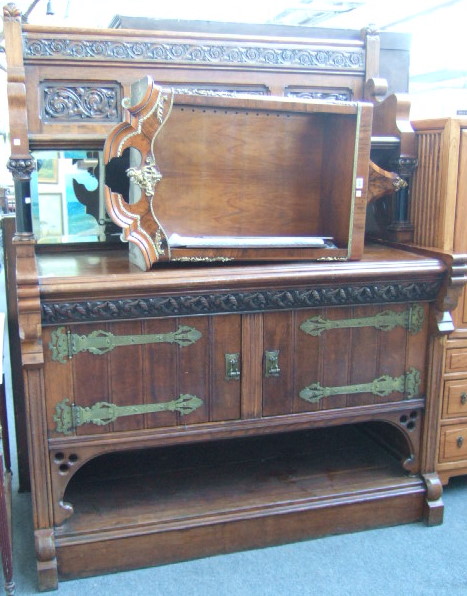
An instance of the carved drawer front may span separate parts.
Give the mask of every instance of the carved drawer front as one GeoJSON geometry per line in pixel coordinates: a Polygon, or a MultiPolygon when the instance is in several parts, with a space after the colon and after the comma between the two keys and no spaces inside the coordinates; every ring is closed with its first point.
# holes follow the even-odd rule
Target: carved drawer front
{"type": "Polygon", "coordinates": [[[48,425],[51,435],[89,434],[133,430],[240,418],[241,323],[238,315],[218,317],[173,318],[102,323],[49,328],[44,330],[46,392],[48,409],[48,425]]]}
{"type": "Polygon", "coordinates": [[[444,394],[443,413],[443,417],[452,417],[467,416],[467,379],[451,381],[445,382],[444,394]]]}
{"type": "Polygon", "coordinates": [[[368,307],[334,308],[265,315],[264,339],[263,415],[272,415],[374,404],[418,398],[424,396],[424,381],[422,373],[424,369],[426,337],[426,316],[425,307],[415,304],[407,304],[389,308],[382,306],[368,307]]]}
{"type": "Polygon", "coordinates": [[[453,348],[446,351],[446,372],[456,372],[467,371],[467,348],[453,348]]]}
{"type": "Polygon", "coordinates": [[[440,462],[467,459],[467,424],[442,428],[440,442],[440,462]]]}

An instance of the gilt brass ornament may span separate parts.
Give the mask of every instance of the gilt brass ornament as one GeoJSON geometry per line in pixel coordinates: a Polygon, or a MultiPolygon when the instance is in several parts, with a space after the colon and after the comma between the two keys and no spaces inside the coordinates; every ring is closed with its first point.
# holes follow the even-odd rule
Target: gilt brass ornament
{"type": "Polygon", "coordinates": [[[419,395],[420,385],[420,372],[413,367],[404,374],[398,377],[392,377],[388,375],[384,375],[370,382],[366,383],[343,386],[327,387],[323,387],[319,382],[311,384],[300,391],[299,396],[306,401],[313,403],[318,403],[322,398],[338,395],[365,393],[370,393],[382,397],[387,396],[394,392],[405,394],[407,399],[415,398],[419,395]]]}
{"type": "Polygon", "coordinates": [[[64,327],[60,327],[52,331],[49,347],[52,353],[52,360],[64,363],[80,352],[88,351],[93,354],[102,355],[120,346],[139,345],[157,343],[175,343],[183,347],[191,345],[200,339],[202,335],[199,331],[192,327],[186,326],[179,326],[177,330],[173,332],[153,334],[116,335],[104,330],[97,330],[87,335],[72,333],[64,327]]]}
{"type": "Polygon", "coordinates": [[[351,328],[372,327],[384,331],[389,331],[399,326],[405,328],[412,334],[416,334],[421,330],[424,319],[424,311],[422,305],[412,305],[407,310],[400,312],[396,312],[388,310],[384,311],[372,316],[357,318],[352,318],[336,320],[328,319],[318,316],[310,318],[303,322],[300,327],[302,331],[313,336],[319,336],[322,332],[333,329],[351,328]]]}
{"type": "Polygon", "coordinates": [[[56,433],[70,434],[77,428],[85,424],[91,424],[102,426],[112,423],[118,418],[135,415],[145,414],[168,411],[171,412],[178,412],[182,415],[186,415],[191,413],[203,405],[203,400],[194,395],[186,394],[181,394],[178,398],[168,402],[120,406],[107,402],[98,402],[91,406],[84,407],[69,403],[69,399],[65,399],[56,405],[55,412],[53,419],[56,424],[56,433]]]}

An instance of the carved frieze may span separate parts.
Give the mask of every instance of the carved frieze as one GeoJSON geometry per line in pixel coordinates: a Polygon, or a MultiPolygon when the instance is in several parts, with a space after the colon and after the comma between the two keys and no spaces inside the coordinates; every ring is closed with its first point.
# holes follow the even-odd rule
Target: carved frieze
{"type": "Polygon", "coordinates": [[[217,64],[231,66],[271,67],[328,70],[339,70],[364,71],[364,49],[354,47],[331,49],[325,46],[290,46],[279,48],[268,44],[244,45],[236,45],[224,43],[171,41],[163,42],[80,39],[76,40],[57,38],[30,39],[24,38],[24,53],[25,59],[41,58],[118,61],[147,61],[155,63],[217,64]]]}
{"type": "Polygon", "coordinates": [[[115,299],[74,302],[51,302],[47,301],[42,303],[42,321],[44,325],[62,324],[66,322],[129,319],[139,318],[207,314],[222,314],[242,312],[259,312],[319,307],[387,303],[396,303],[434,300],[440,288],[441,281],[427,281],[423,282],[411,281],[389,283],[294,289],[235,292],[216,294],[206,294],[115,299]]]}
{"type": "Polygon", "coordinates": [[[121,112],[121,96],[119,84],[97,83],[89,83],[85,85],[75,86],[62,82],[58,84],[47,82],[41,84],[41,112],[43,121],[81,121],[86,120],[112,122],[118,122],[122,119],[121,112]]]}

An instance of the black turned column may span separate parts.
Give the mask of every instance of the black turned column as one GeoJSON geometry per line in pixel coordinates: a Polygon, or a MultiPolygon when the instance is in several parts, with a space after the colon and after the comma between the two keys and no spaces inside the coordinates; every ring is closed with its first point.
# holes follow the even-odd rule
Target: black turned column
{"type": "Polygon", "coordinates": [[[393,204],[392,223],[388,226],[388,230],[397,237],[397,241],[409,241],[413,240],[413,235],[414,227],[410,220],[410,186],[413,173],[418,164],[417,158],[400,157],[396,159],[391,163],[391,167],[400,177],[403,183],[399,185],[394,195],[393,204]]]}
{"type": "Polygon", "coordinates": [[[32,224],[31,201],[31,173],[35,170],[36,166],[35,160],[31,157],[27,158],[10,158],[6,166],[12,174],[14,182],[15,194],[16,216],[16,234],[23,236],[33,236],[32,224]]]}

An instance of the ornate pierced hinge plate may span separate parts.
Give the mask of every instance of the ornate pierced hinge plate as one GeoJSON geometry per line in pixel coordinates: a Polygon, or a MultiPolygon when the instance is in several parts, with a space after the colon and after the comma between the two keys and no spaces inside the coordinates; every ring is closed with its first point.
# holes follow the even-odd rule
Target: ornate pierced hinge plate
{"type": "Polygon", "coordinates": [[[100,426],[107,425],[121,417],[167,411],[174,412],[178,412],[182,415],[189,414],[203,405],[203,400],[194,395],[186,394],[181,394],[178,398],[168,402],[144,404],[138,404],[126,406],[120,406],[107,402],[98,402],[90,406],[85,407],[72,404],[66,398],[56,405],[55,412],[53,419],[56,424],[56,432],[65,434],[69,434],[77,428],[85,424],[92,424],[100,426]]]}
{"type": "Polygon", "coordinates": [[[412,334],[416,334],[421,330],[424,319],[424,311],[422,305],[412,305],[407,310],[400,312],[396,312],[388,310],[384,311],[372,316],[337,320],[323,318],[319,316],[309,318],[300,325],[301,330],[310,335],[314,336],[318,336],[323,332],[327,330],[343,328],[376,327],[374,328],[384,331],[389,331],[398,326],[405,328],[412,334]]]}
{"type": "Polygon", "coordinates": [[[407,399],[418,397],[420,388],[420,374],[417,369],[412,368],[399,377],[392,377],[388,375],[384,375],[370,382],[366,383],[343,386],[323,387],[319,382],[311,384],[300,391],[299,396],[308,402],[315,403],[326,397],[337,395],[364,393],[370,393],[382,397],[387,396],[394,392],[405,394],[407,399]]]}
{"type": "Polygon", "coordinates": [[[175,343],[183,347],[191,345],[200,339],[202,334],[194,328],[187,326],[180,326],[177,330],[173,332],[155,334],[115,335],[104,330],[97,330],[87,335],[81,335],[68,331],[63,327],[59,327],[52,332],[49,347],[52,353],[52,359],[59,362],[64,363],[78,353],[85,351],[99,355],[104,354],[120,346],[138,345],[156,343],[175,343]]]}

